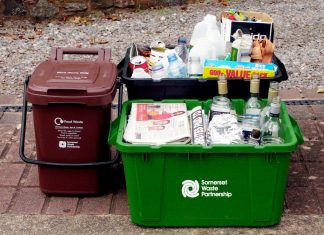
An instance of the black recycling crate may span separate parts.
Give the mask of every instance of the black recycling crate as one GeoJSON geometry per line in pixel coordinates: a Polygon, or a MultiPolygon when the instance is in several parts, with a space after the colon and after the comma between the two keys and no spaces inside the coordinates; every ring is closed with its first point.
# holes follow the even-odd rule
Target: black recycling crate
{"type": "MultiPolygon", "coordinates": [[[[165,78],[159,81],[155,81],[145,78],[141,79],[137,78],[135,79],[131,78],[132,72],[128,65],[130,60],[129,55],[129,48],[124,59],[124,65],[122,73],[122,83],[126,85],[128,93],[128,99],[132,100],[135,99],[152,99],[156,100],[169,99],[194,99],[205,100],[210,99],[218,94],[217,79],[214,78],[210,79],[175,78],[165,78]]],[[[268,94],[269,85],[271,81],[275,81],[279,82],[289,79],[284,65],[275,55],[272,62],[278,66],[278,68],[274,78],[260,78],[260,98],[267,98],[268,94]]],[[[247,99],[250,95],[249,89],[250,87],[250,81],[236,78],[230,78],[228,81],[228,97],[232,99],[237,98],[247,99]]]]}

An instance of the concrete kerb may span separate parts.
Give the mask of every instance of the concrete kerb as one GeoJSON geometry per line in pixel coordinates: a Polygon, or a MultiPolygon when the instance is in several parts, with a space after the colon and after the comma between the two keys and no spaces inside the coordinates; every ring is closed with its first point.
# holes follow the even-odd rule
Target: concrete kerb
{"type": "Polygon", "coordinates": [[[256,228],[183,228],[145,228],[132,224],[128,216],[113,215],[97,216],[59,216],[43,215],[27,216],[1,215],[0,220],[0,230],[2,234],[81,234],[166,234],[184,234],[188,235],[195,234],[322,234],[324,227],[324,216],[312,215],[305,216],[299,215],[285,214],[280,224],[272,227],[256,228]]]}

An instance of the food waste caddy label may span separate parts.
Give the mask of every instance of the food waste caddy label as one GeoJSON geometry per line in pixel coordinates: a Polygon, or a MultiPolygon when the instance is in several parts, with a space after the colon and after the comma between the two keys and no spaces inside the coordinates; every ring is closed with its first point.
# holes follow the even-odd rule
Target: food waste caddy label
{"type": "Polygon", "coordinates": [[[81,120],[67,120],[63,118],[59,117],[55,117],[54,122],[55,130],[57,131],[58,147],[61,149],[80,149],[80,141],[82,138],[82,134],[84,127],[84,122],[81,120]]]}
{"type": "Polygon", "coordinates": [[[232,192],[229,192],[225,189],[228,187],[229,183],[227,179],[225,180],[199,180],[201,181],[195,180],[186,180],[182,181],[182,186],[181,190],[183,198],[195,198],[199,197],[208,198],[230,198],[233,196],[232,192]]]}

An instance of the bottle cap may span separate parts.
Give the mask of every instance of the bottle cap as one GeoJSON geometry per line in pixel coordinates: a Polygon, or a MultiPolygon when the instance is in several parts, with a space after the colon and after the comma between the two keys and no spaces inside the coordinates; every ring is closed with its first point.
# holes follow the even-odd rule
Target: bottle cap
{"type": "Polygon", "coordinates": [[[258,74],[254,74],[253,73],[252,78],[250,82],[250,93],[255,93],[255,94],[259,93],[260,83],[259,76],[258,74]]]}
{"type": "Polygon", "coordinates": [[[168,60],[168,62],[172,62],[177,60],[176,54],[174,53],[172,53],[167,56],[168,60]]]}
{"type": "Polygon", "coordinates": [[[268,102],[271,103],[273,99],[274,98],[278,96],[279,96],[279,92],[280,91],[276,90],[269,88],[268,98],[268,102]]]}
{"type": "Polygon", "coordinates": [[[183,36],[182,36],[178,38],[178,43],[187,44],[187,38],[183,36]]]}
{"type": "Polygon", "coordinates": [[[226,76],[222,76],[222,78],[220,75],[218,82],[217,80],[218,86],[218,91],[219,95],[226,95],[228,94],[228,90],[227,81],[225,77],[226,76]]]}

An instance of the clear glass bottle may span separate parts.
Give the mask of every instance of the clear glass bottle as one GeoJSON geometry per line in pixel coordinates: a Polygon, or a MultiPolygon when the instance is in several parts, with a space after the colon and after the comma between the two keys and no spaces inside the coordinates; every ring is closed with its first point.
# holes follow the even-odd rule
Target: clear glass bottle
{"type": "Polygon", "coordinates": [[[210,108],[209,117],[209,121],[211,121],[214,115],[223,114],[236,114],[236,112],[229,98],[227,98],[228,91],[227,80],[224,74],[220,75],[217,82],[218,84],[218,92],[219,96],[217,96],[213,97],[213,100],[210,108]]]}
{"type": "Polygon", "coordinates": [[[175,50],[178,55],[182,60],[185,64],[187,64],[189,55],[189,52],[187,48],[187,41],[186,37],[181,36],[181,37],[178,38],[178,43],[176,47],[175,46],[175,50]]]}
{"type": "Polygon", "coordinates": [[[277,82],[270,82],[270,84],[268,94],[268,100],[267,104],[262,110],[260,114],[260,126],[263,127],[265,123],[269,120],[270,114],[270,109],[271,103],[273,99],[279,96],[279,83],[277,82]]]}
{"type": "Polygon", "coordinates": [[[182,78],[187,77],[187,72],[185,64],[180,60],[179,61],[175,53],[172,53],[167,56],[169,64],[168,68],[167,69],[167,76],[170,78],[182,78]]]}
{"type": "Polygon", "coordinates": [[[245,113],[244,111],[245,116],[247,116],[259,119],[260,118],[260,114],[262,107],[261,101],[259,99],[259,94],[260,82],[259,75],[255,73],[255,74],[252,75],[252,78],[250,82],[250,97],[246,103],[245,106],[245,113]]]}
{"type": "Polygon", "coordinates": [[[259,124],[259,120],[256,118],[248,116],[243,116],[242,119],[242,127],[241,125],[242,131],[242,139],[244,143],[248,144],[259,145],[260,137],[261,137],[261,133],[259,124]]]}
{"type": "Polygon", "coordinates": [[[263,130],[262,128],[261,137],[261,144],[267,144],[271,143],[274,144],[278,144],[283,143],[283,141],[280,137],[280,118],[279,120],[280,112],[280,101],[279,103],[277,99],[274,99],[271,104],[270,109],[270,116],[269,120],[265,123],[263,130]]]}
{"type": "Polygon", "coordinates": [[[203,67],[201,65],[200,57],[198,56],[191,56],[190,58],[189,56],[188,69],[188,76],[191,78],[201,78],[202,76],[203,71],[203,67]]]}

